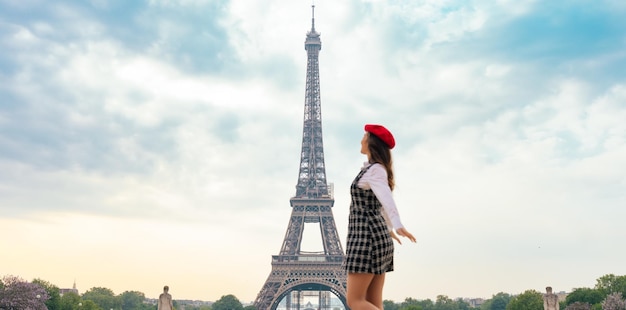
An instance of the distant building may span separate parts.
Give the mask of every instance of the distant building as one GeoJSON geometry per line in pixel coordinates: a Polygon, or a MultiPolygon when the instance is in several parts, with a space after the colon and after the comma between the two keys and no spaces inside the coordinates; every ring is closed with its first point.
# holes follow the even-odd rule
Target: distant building
{"type": "Polygon", "coordinates": [[[466,302],[473,308],[479,307],[486,301],[482,298],[465,298],[462,300],[466,302]]]}
{"type": "Polygon", "coordinates": [[[563,302],[565,301],[568,294],[569,293],[563,292],[565,291],[561,291],[557,293],[554,293],[558,296],[558,300],[559,302],[563,302]]]}
{"type": "Polygon", "coordinates": [[[76,283],[74,280],[73,287],[71,288],[60,288],[59,290],[60,296],[62,296],[67,293],[75,293],[75,294],[79,295],[79,293],[76,287],[76,283]]]}

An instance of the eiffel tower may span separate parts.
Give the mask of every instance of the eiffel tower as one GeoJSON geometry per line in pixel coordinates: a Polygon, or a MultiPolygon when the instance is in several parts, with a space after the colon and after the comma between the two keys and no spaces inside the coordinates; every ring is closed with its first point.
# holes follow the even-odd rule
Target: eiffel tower
{"type": "Polygon", "coordinates": [[[319,53],[321,49],[320,34],[315,30],[314,7],[312,4],[312,29],[306,34],[305,47],[307,54],[307,67],[302,146],[298,182],[296,186],[296,195],[289,200],[292,210],[291,216],[279,255],[272,255],[272,270],[253,304],[259,310],[275,310],[284,298],[286,310],[306,308],[301,302],[308,297],[317,297],[318,309],[330,309],[331,293],[338,297],[346,310],[346,274],[342,267],[344,253],[337,232],[332,210],[334,199],[326,179],[322,133],[319,67],[319,53]],[[316,252],[305,252],[300,249],[305,223],[315,223],[319,225],[324,251],[316,252]]]}

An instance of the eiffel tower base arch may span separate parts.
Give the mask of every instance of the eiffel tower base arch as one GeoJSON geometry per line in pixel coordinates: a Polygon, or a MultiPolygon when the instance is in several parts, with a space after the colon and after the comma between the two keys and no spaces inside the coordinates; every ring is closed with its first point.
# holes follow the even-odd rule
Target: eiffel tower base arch
{"type": "Polygon", "coordinates": [[[308,290],[327,291],[336,295],[343,304],[343,309],[348,309],[346,301],[346,290],[347,274],[342,265],[345,256],[338,236],[332,212],[334,201],[331,197],[322,197],[313,199],[293,197],[290,201],[292,212],[281,251],[279,255],[272,255],[272,269],[254,304],[258,310],[275,310],[282,299],[292,291],[304,291],[308,290]],[[319,225],[319,233],[321,234],[324,252],[306,252],[301,250],[302,237],[305,223],[315,223],[319,225]]]}
{"type": "Polygon", "coordinates": [[[321,310],[332,310],[331,294],[335,295],[342,303],[344,309],[347,309],[345,296],[337,294],[341,294],[335,291],[335,289],[326,285],[311,283],[304,283],[293,287],[277,297],[275,304],[275,307],[270,307],[270,309],[275,310],[283,299],[285,299],[285,306],[286,310],[308,310],[312,309],[321,310]],[[310,300],[312,297],[317,299],[315,304],[311,304],[310,300]],[[306,302],[307,298],[310,302],[306,302]]]}
{"type": "MultiPolygon", "coordinates": [[[[308,310],[312,309],[319,310],[332,310],[331,298],[333,294],[342,304],[344,309],[348,309],[345,293],[345,283],[341,284],[337,283],[328,283],[328,281],[323,281],[324,283],[312,281],[303,281],[295,281],[282,287],[272,296],[271,301],[267,300],[267,310],[276,310],[284,299],[285,301],[284,305],[286,310],[308,310]],[[304,302],[306,296],[310,302],[311,297],[317,297],[317,303],[311,305],[304,302]]],[[[257,309],[262,309],[263,306],[259,304],[257,309]]]]}

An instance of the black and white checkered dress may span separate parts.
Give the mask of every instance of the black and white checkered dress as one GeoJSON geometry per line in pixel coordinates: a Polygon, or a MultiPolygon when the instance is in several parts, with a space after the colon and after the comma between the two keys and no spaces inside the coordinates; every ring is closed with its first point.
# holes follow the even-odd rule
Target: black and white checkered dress
{"type": "Polygon", "coordinates": [[[358,182],[363,175],[371,166],[371,165],[361,170],[351,185],[351,200],[347,241],[346,258],[344,262],[344,267],[348,273],[363,273],[382,274],[386,272],[393,271],[393,255],[394,247],[393,242],[384,218],[382,214],[382,206],[371,189],[365,190],[358,187],[358,182]]]}

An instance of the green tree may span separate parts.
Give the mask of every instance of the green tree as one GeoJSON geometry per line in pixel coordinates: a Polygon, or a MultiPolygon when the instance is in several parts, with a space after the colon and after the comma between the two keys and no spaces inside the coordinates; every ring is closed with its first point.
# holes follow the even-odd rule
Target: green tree
{"type": "Polygon", "coordinates": [[[626,296],[626,276],[617,276],[613,274],[607,274],[597,279],[596,282],[595,288],[602,293],[603,297],[605,297],[612,293],[620,293],[624,296],[626,296]]]}
{"type": "Polygon", "coordinates": [[[457,302],[449,298],[448,296],[444,295],[438,295],[435,302],[434,306],[434,310],[459,310],[459,306],[457,302]]]}
{"type": "MultiPolygon", "coordinates": [[[[211,310],[211,307],[207,305],[203,305],[199,306],[185,306],[184,310],[211,310]]],[[[249,305],[249,306],[244,307],[244,310],[257,310],[253,305],[249,305]]],[[[148,310],[147,308],[146,310],[148,310]]]]}
{"type": "Polygon", "coordinates": [[[468,310],[472,309],[472,306],[466,301],[461,298],[457,298],[455,301],[458,305],[458,309],[461,310],[468,310]]]}
{"type": "Polygon", "coordinates": [[[243,305],[234,295],[230,294],[228,295],[223,296],[212,305],[212,310],[243,310],[243,305]]]}
{"type": "Polygon", "coordinates": [[[433,310],[434,308],[434,303],[431,299],[427,299],[425,300],[420,300],[418,303],[421,307],[424,310],[433,310]]]}
{"type": "Polygon", "coordinates": [[[506,310],[543,310],[543,295],[539,292],[535,290],[528,290],[523,293],[519,295],[512,298],[506,307],[506,310]]]}
{"type": "Polygon", "coordinates": [[[423,300],[418,300],[409,297],[404,300],[400,305],[400,310],[432,310],[434,309],[434,305],[433,301],[429,299],[423,300]]]}
{"type": "Polygon", "coordinates": [[[391,300],[383,300],[383,309],[386,310],[398,310],[400,309],[400,305],[391,300]]]}
{"type": "Polygon", "coordinates": [[[511,295],[508,294],[508,293],[500,292],[495,295],[492,296],[492,298],[488,300],[481,305],[481,310],[505,310],[507,306],[511,299],[511,295]]]}
{"type": "Polygon", "coordinates": [[[42,287],[47,293],[49,298],[45,303],[48,310],[60,310],[60,291],[58,287],[44,280],[36,278],[31,282],[42,287]]]}
{"type": "Polygon", "coordinates": [[[120,295],[120,299],[121,305],[122,310],[133,310],[140,309],[145,299],[145,297],[144,293],[136,291],[126,291],[120,295]]]}
{"type": "MultiPolygon", "coordinates": [[[[82,296],[83,301],[92,300],[99,308],[104,309],[118,309],[122,306],[119,299],[113,292],[113,291],[107,288],[99,287],[93,287],[84,293],[82,296]]],[[[83,302],[83,306],[86,304],[83,302]]]]}
{"type": "Polygon", "coordinates": [[[75,309],[82,310],[102,310],[94,301],[90,300],[86,300],[79,303],[79,307],[75,309]]]}
{"type": "Polygon", "coordinates": [[[78,310],[78,306],[81,301],[81,297],[76,293],[72,292],[68,292],[62,295],[60,299],[60,310],[78,310]]]}
{"type": "Polygon", "coordinates": [[[575,302],[587,303],[592,306],[600,303],[604,300],[605,296],[597,289],[585,288],[575,288],[571,293],[567,295],[566,299],[566,303],[569,307],[569,305],[575,302]]]}
{"type": "Polygon", "coordinates": [[[589,310],[591,309],[591,305],[588,303],[586,302],[576,301],[569,304],[568,305],[564,310],[589,310]]]}

